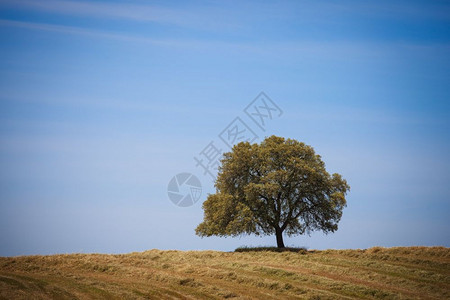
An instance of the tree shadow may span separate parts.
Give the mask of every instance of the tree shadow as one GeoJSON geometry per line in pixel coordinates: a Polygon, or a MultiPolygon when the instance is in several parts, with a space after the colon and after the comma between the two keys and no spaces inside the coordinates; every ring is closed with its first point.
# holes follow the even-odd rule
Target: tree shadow
{"type": "Polygon", "coordinates": [[[303,254],[307,254],[308,250],[304,247],[287,247],[281,248],[269,246],[263,246],[253,247],[244,246],[236,248],[234,252],[293,252],[303,254]]]}

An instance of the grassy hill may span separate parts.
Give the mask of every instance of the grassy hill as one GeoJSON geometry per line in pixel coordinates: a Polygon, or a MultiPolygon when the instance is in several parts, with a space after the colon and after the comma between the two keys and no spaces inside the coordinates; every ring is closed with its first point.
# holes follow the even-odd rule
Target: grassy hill
{"type": "Polygon", "coordinates": [[[175,298],[202,299],[239,297],[245,299],[253,298],[262,299],[298,298],[313,299],[372,299],[376,298],[395,299],[450,299],[450,248],[436,247],[416,247],[382,248],[377,247],[365,250],[341,250],[309,251],[305,253],[281,252],[258,252],[172,251],[153,250],[137,253],[115,255],[95,254],[81,254],[38,256],[0,257],[0,299],[71,299],[75,298],[90,299],[160,299],[175,298]]]}

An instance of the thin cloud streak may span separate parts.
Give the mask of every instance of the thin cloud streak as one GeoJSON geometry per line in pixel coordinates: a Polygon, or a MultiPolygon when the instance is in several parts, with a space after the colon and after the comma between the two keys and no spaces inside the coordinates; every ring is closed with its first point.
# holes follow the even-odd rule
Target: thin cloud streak
{"type": "Polygon", "coordinates": [[[130,4],[124,5],[109,3],[110,4],[100,3],[96,3],[68,1],[33,1],[19,0],[17,1],[10,1],[2,4],[7,4],[8,6],[17,7],[24,9],[31,9],[55,13],[74,15],[81,15],[99,17],[119,18],[140,21],[142,21],[176,23],[181,23],[182,17],[186,18],[187,14],[182,12],[146,5],[138,5],[130,4]]]}
{"type": "Polygon", "coordinates": [[[125,41],[129,41],[144,42],[154,44],[166,44],[168,43],[158,40],[149,38],[139,37],[134,37],[129,35],[113,33],[108,32],[82,28],[78,27],[59,25],[39,23],[8,20],[4,19],[0,19],[0,25],[27,29],[34,30],[48,31],[67,34],[84,35],[84,36],[104,38],[120,40],[125,41]]]}
{"type": "MultiPolygon", "coordinates": [[[[141,22],[148,22],[200,28],[206,30],[221,28],[242,28],[242,22],[232,17],[229,8],[218,8],[220,2],[209,2],[209,6],[197,6],[193,12],[186,9],[177,9],[153,5],[146,5],[130,3],[123,4],[117,3],[96,3],[81,1],[59,1],[51,0],[41,1],[19,0],[3,0],[0,6],[75,16],[86,16],[98,18],[120,19],[141,22]]],[[[357,1],[351,5],[331,2],[326,3],[305,2],[285,10],[279,4],[267,3],[259,3],[257,8],[259,12],[272,18],[299,18],[298,14],[293,16],[292,11],[300,13],[305,21],[313,21],[328,22],[323,19],[323,15],[336,14],[348,14],[367,15],[373,17],[400,19],[408,17],[446,21],[450,20],[450,5],[437,3],[424,5],[416,3],[407,7],[398,3],[361,3],[357,1]],[[316,15],[316,18],[305,18],[309,15],[316,15]]],[[[239,3],[245,7],[251,7],[250,4],[239,3]]],[[[244,17],[242,10],[236,16],[244,17]]]]}
{"type": "Polygon", "coordinates": [[[199,28],[208,30],[215,29],[235,29],[239,27],[235,22],[231,22],[226,18],[221,20],[215,16],[228,14],[211,7],[207,8],[199,8],[192,12],[187,10],[175,9],[152,5],[127,4],[109,3],[97,3],[78,1],[56,1],[52,0],[46,1],[35,1],[19,0],[17,1],[6,1],[0,4],[9,7],[66,15],[119,20],[125,20],[139,22],[146,22],[199,28]]]}
{"type": "Polygon", "coordinates": [[[169,39],[161,40],[140,36],[132,36],[129,34],[108,32],[97,30],[77,27],[71,26],[48,24],[32,22],[14,21],[15,20],[0,19],[0,26],[7,26],[27,29],[32,30],[49,31],[58,33],[80,35],[89,37],[111,39],[128,42],[139,42],[162,46],[186,48],[186,47],[193,48],[200,48],[206,45],[213,45],[216,47],[233,47],[237,48],[236,50],[252,49],[256,50],[260,47],[253,47],[242,44],[219,42],[207,42],[195,40],[171,40],[169,39]]]}
{"type": "Polygon", "coordinates": [[[419,52],[427,51],[450,51],[450,45],[446,43],[423,44],[399,42],[372,43],[353,41],[297,41],[285,43],[279,43],[275,46],[273,45],[260,45],[255,43],[229,42],[205,40],[157,39],[143,36],[139,36],[123,33],[109,32],[92,29],[70,26],[30,22],[17,21],[5,19],[0,19],[0,26],[8,26],[32,30],[36,30],[54,32],[64,34],[70,34],[98,38],[110,39],[127,42],[147,43],[155,46],[176,47],[180,49],[226,51],[234,51],[237,53],[268,55],[284,53],[282,55],[305,55],[325,57],[336,57],[344,55],[363,56],[378,56],[383,53],[392,52],[393,47],[400,47],[411,50],[415,49],[419,52]]]}

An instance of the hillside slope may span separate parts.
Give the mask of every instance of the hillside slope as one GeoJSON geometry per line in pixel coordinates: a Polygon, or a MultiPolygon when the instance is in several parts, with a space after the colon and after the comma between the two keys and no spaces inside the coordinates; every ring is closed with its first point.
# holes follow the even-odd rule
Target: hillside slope
{"type": "Polygon", "coordinates": [[[363,250],[342,250],[310,251],[306,254],[294,253],[255,252],[233,253],[210,251],[168,251],[152,250],[143,252],[117,255],[93,254],[81,254],[38,256],[0,257],[0,299],[71,299],[75,298],[88,299],[157,299],[178,298],[201,299],[239,297],[245,299],[253,298],[262,299],[298,298],[313,299],[372,299],[376,298],[397,299],[450,299],[450,248],[436,247],[377,248],[363,250]]]}

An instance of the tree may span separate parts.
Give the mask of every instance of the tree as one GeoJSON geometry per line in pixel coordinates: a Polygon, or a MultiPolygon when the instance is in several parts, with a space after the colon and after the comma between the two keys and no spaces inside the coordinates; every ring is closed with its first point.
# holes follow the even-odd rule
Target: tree
{"type": "Polygon", "coordinates": [[[278,248],[284,248],[283,232],[289,236],[307,233],[317,230],[321,230],[325,233],[336,231],[346,203],[345,195],[350,188],[346,181],[337,173],[331,175],[326,171],[324,163],[312,147],[292,139],[286,139],[272,135],[259,144],[251,144],[247,142],[242,142],[234,146],[232,151],[224,154],[215,184],[216,193],[208,195],[207,200],[203,203],[204,215],[204,220],[196,229],[196,234],[200,236],[235,236],[243,234],[270,235],[275,234],[278,248]]]}

